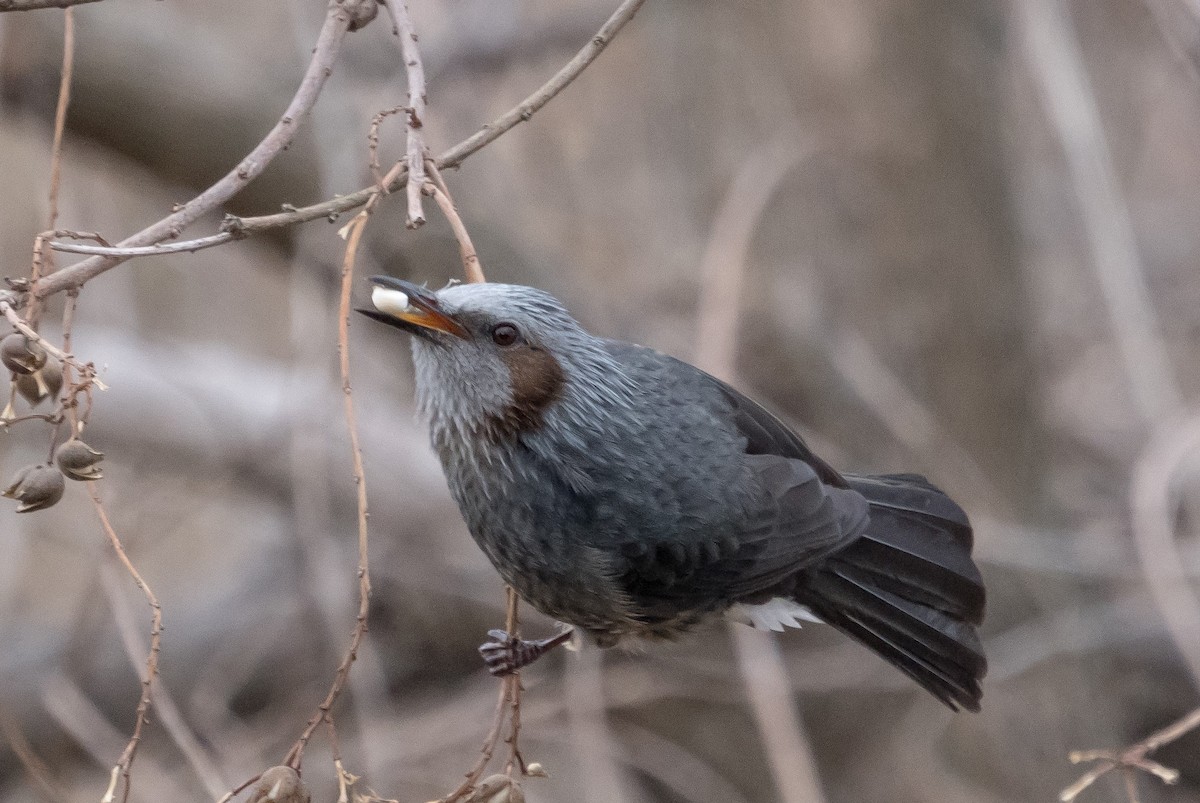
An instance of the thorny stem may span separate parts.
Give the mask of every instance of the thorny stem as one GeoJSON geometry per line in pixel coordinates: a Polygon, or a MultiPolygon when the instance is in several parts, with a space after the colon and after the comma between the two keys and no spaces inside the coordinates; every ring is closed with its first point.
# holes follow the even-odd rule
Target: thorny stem
{"type": "Polygon", "coordinates": [[[109,787],[102,799],[102,803],[113,803],[117,774],[121,775],[123,782],[122,803],[128,800],[131,783],[131,768],[140,743],[143,728],[148,720],[148,716],[153,700],[152,691],[154,678],[157,674],[163,624],[160,604],[149,584],[145,581],[127,555],[110,521],[94,481],[89,481],[86,486],[103,529],[116,555],[145,597],[152,613],[152,625],[150,633],[150,646],[141,683],[142,691],[136,711],[136,721],[132,735],[113,769],[109,787]]]}

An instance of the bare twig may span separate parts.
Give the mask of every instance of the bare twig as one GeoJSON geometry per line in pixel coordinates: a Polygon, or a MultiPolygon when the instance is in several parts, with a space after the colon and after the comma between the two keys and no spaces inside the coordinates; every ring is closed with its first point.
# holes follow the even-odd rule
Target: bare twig
{"type": "Polygon", "coordinates": [[[586,45],[544,85],[511,110],[482,128],[471,137],[456,145],[437,158],[437,166],[442,169],[456,166],[469,156],[481,149],[518,124],[528,120],[568,85],[603,52],[612,39],[640,8],[645,0],[625,0],[586,45]]]}
{"type": "Polygon", "coordinates": [[[373,116],[368,133],[368,164],[371,174],[375,180],[378,187],[383,189],[386,185],[383,177],[380,173],[380,165],[378,156],[379,132],[383,122],[386,118],[406,110],[403,105],[380,111],[373,116]]]}
{"type": "MultiPolygon", "coordinates": [[[[509,756],[504,771],[511,779],[517,773],[518,779],[526,773],[526,766],[519,749],[520,719],[520,708],[522,688],[519,673],[515,672],[504,677],[502,681],[508,685],[510,731],[506,741],[509,747],[509,756]]],[[[519,636],[519,620],[518,611],[520,599],[515,589],[510,586],[506,586],[506,618],[505,631],[515,638],[519,636]]]]}
{"type": "Polygon", "coordinates": [[[1093,750],[1072,752],[1069,757],[1072,763],[1099,761],[1099,765],[1086,773],[1060,793],[1059,800],[1065,803],[1071,803],[1085,790],[1110,771],[1120,768],[1124,775],[1127,798],[1131,803],[1137,803],[1138,798],[1134,779],[1138,770],[1154,775],[1167,784],[1178,783],[1179,772],[1149,759],[1148,755],[1163,746],[1200,727],[1200,708],[1192,711],[1179,720],[1122,750],[1093,750]]]}
{"type": "MultiPolygon", "coordinates": [[[[720,377],[733,377],[741,293],[750,243],[762,213],[782,178],[804,157],[804,150],[785,144],[770,147],[747,160],[732,185],[712,227],[713,237],[706,251],[697,319],[697,365],[720,377]]],[[[824,799],[812,754],[793,701],[787,670],[777,642],[769,633],[757,632],[737,623],[729,625],[739,667],[781,800],[791,803],[811,803],[824,799]]]]}
{"type": "Polygon", "coordinates": [[[53,8],[68,9],[74,6],[95,2],[100,0],[0,0],[0,12],[37,10],[53,8]]]}
{"type": "MultiPolygon", "coordinates": [[[[339,2],[330,2],[328,12],[311,59],[299,88],[281,118],[259,144],[232,170],[216,183],[166,217],[119,243],[120,247],[144,246],[178,237],[182,230],[200,217],[216,209],[261,174],[275,157],[291,143],[304,119],[312,107],[331,72],[350,21],[349,13],[339,2]]],[[[126,261],[128,256],[95,256],[43,278],[33,288],[34,295],[41,298],[78,286],[126,261]]]]}
{"type": "Polygon", "coordinates": [[[61,174],[62,147],[66,116],[70,99],[70,91],[73,73],[75,42],[74,9],[68,6],[64,12],[64,29],[63,52],[59,91],[56,107],[52,147],[51,174],[49,196],[49,223],[47,228],[51,230],[55,229],[59,212],[58,204],[61,174]]]}
{"type": "MultiPolygon", "coordinates": [[[[577,55],[536,91],[512,109],[484,126],[475,134],[444,152],[435,161],[440,170],[458,166],[466,159],[520,123],[528,120],[576,78],[603,50],[640,7],[645,0],[625,0],[577,55]]],[[[265,231],[323,218],[329,218],[364,205],[375,193],[377,187],[373,186],[321,203],[271,215],[228,219],[225,228],[237,237],[246,237],[265,231]]],[[[389,193],[399,189],[407,179],[406,167],[384,186],[389,193]]]]}
{"type": "Polygon", "coordinates": [[[393,20],[393,34],[398,37],[406,73],[408,93],[408,105],[405,110],[407,135],[406,160],[409,179],[407,183],[407,224],[411,229],[420,226],[425,220],[421,199],[421,190],[425,183],[426,148],[422,134],[425,116],[426,92],[425,74],[420,52],[416,45],[417,37],[409,13],[406,0],[389,0],[385,4],[393,20]]]}
{"type": "Polygon", "coordinates": [[[225,232],[191,240],[145,246],[127,247],[83,244],[57,241],[50,241],[49,246],[53,251],[90,255],[129,258],[196,251],[230,242],[236,239],[230,234],[225,232]]]}
{"type": "MultiPolygon", "coordinates": [[[[55,251],[89,254],[93,257],[63,270],[36,285],[38,299],[60,292],[73,284],[77,286],[134,257],[150,257],[156,254],[199,251],[272,230],[325,218],[331,220],[378,197],[380,183],[319,203],[254,217],[227,216],[220,233],[168,245],[150,245],[159,240],[178,235],[180,230],[239,191],[248,180],[231,189],[223,186],[235,172],[230,174],[172,215],[111,247],[73,246],[64,242],[51,242],[55,251]],[[192,208],[204,198],[203,209],[192,208]],[[214,198],[218,187],[222,187],[221,198],[214,198]]],[[[586,45],[567,64],[531,95],[438,157],[435,163],[439,168],[458,167],[471,156],[519,124],[531,118],[583,72],[641,7],[643,0],[625,0],[586,45]]],[[[408,182],[408,162],[402,160],[381,185],[390,194],[408,182]]],[[[319,41],[308,74],[313,74],[313,65],[330,66],[336,53],[324,53],[319,41]]],[[[300,92],[307,87],[307,75],[300,92]]],[[[293,119],[286,113],[284,120],[293,119]]],[[[268,155],[275,157],[277,149],[268,155]]]]}
{"type": "MultiPolygon", "coordinates": [[[[497,701],[492,724],[482,746],[477,761],[466,774],[463,782],[446,796],[436,803],[457,803],[466,799],[475,789],[490,762],[501,739],[504,724],[510,713],[517,717],[509,738],[510,752],[508,764],[509,772],[520,761],[517,740],[519,728],[519,699],[520,685],[519,672],[501,679],[497,701]]],[[[518,627],[518,610],[519,598],[514,589],[509,586],[506,590],[506,633],[516,636],[518,627]]]]}
{"type": "MultiPolygon", "coordinates": [[[[48,196],[49,206],[47,230],[55,230],[59,212],[58,205],[61,176],[62,146],[73,71],[75,43],[74,9],[66,8],[64,15],[63,53],[58,98],[56,106],[51,154],[51,176],[48,196]]],[[[52,256],[43,252],[43,239],[39,236],[35,242],[34,256],[31,268],[30,281],[36,283],[45,266],[54,269],[52,256]]],[[[40,321],[41,306],[39,298],[33,297],[30,301],[27,317],[32,328],[37,329],[40,321]]]]}
{"type": "Polygon", "coordinates": [[[329,717],[329,713],[344,688],[362,640],[367,630],[371,590],[369,568],[368,512],[366,482],[350,381],[349,346],[349,315],[354,262],[362,234],[370,213],[364,209],[343,230],[347,240],[342,266],[339,312],[338,344],[345,420],[350,437],[354,477],[357,488],[359,606],[349,645],[328,693],[285,758],[283,763],[299,770],[307,743],[318,726],[329,717]]]}
{"type": "MultiPolygon", "coordinates": [[[[448,193],[433,183],[427,183],[424,191],[434,198],[443,214],[451,226],[459,246],[464,273],[467,282],[478,283],[486,281],[481,264],[468,232],[448,193]]],[[[436,167],[430,165],[431,173],[443,189],[445,186],[436,167]]]]}
{"type": "Polygon", "coordinates": [[[131,768],[139,746],[143,729],[153,702],[153,682],[157,673],[159,652],[161,648],[162,619],[161,606],[155,594],[128,557],[110,521],[94,481],[88,481],[88,490],[101,525],[118,559],[145,597],[152,613],[152,626],[150,632],[150,646],[141,680],[142,690],[136,712],[136,719],[133,733],[112,771],[109,786],[100,803],[113,803],[118,774],[124,779],[122,801],[128,801],[131,782],[131,768]]]}
{"type": "MultiPolygon", "coordinates": [[[[209,794],[214,797],[220,795],[226,786],[220,771],[189,727],[160,675],[155,684],[155,709],[161,723],[209,794]]],[[[101,569],[101,584],[115,620],[127,658],[132,662],[135,671],[140,671],[140,665],[146,649],[138,631],[130,605],[121,594],[118,584],[119,576],[112,565],[106,563],[101,569]]]]}

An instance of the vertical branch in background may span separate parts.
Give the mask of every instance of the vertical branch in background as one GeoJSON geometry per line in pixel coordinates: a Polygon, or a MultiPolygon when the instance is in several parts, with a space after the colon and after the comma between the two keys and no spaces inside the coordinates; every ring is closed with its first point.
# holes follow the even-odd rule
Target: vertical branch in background
{"type": "Polygon", "coordinates": [[[152,590],[129,559],[110,521],[94,481],[89,481],[86,485],[104,532],[117,557],[144,595],[152,612],[152,625],[150,633],[150,647],[141,681],[142,691],[137,708],[134,730],[125,748],[111,772],[109,785],[100,803],[113,803],[118,779],[123,779],[122,803],[128,800],[131,783],[131,768],[139,747],[143,728],[147,722],[153,699],[153,682],[157,673],[163,623],[160,603],[152,590]]]}
{"type": "MultiPolygon", "coordinates": [[[[61,157],[66,115],[69,104],[74,62],[75,38],[74,9],[68,6],[63,13],[64,26],[63,47],[59,90],[55,113],[54,130],[51,151],[51,171],[48,199],[49,209],[47,230],[55,230],[59,211],[59,192],[61,180],[61,157]]],[[[53,252],[38,250],[31,268],[30,281],[35,282],[40,278],[41,272],[46,267],[53,271],[53,252]]],[[[31,299],[27,317],[31,325],[36,329],[40,321],[41,303],[36,297],[31,299]]]]}
{"type": "Polygon", "coordinates": [[[421,198],[421,192],[426,180],[426,149],[421,131],[425,117],[426,89],[424,69],[419,50],[416,45],[418,38],[411,21],[406,0],[387,0],[386,5],[393,22],[393,34],[398,37],[407,80],[408,104],[406,110],[406,161],[408,172],[408,179],[406,187],[407,205],[407,224],[409,228],[416,228],[423,224],[425,219],[421,198]]]}
{"type": "MultiPolygon", "coordinates": [[[[804,152],[782,141],[751,156],[740,169],[711,228],[713,232],[701,266],[701,294],[698,306],[695,363],[716,376],[731,380],[734,372],[740,303],[746,270],[746,257],[755,227],[780,182],[804,156],[804,152]]],[[[797,712],[783,656],[773,636],[738,624],[729,624],[738,663],[780,799],[786,803],[819,803],[824,799],[811,750],[797,712]]]]}

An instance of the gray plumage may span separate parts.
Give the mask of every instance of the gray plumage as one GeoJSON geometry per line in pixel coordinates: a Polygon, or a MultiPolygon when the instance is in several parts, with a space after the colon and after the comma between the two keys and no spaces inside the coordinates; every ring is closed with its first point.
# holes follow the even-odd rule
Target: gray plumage
{"type": "Polygon", "coordinates": [[[985,661],[974,626],[982,619],[985,592],[970,557],[971,533],[965,514],[949,498],[918,476],[844,477],[810,452],[799,437],[761,407],[701,370],[646,348],[593,336],[582,329],[554,297],[529,287],[493,284],[457,284],[434,294],[397,281],[379,279],[403,289],[457,329],[452,333],[367,313],[412,332],[418,404],[430,424],[432,441],[471,533],[504,579],[542,612],[583,629],[605,646],[627,637],[671,638],[737,604],[759,605],[779,596],[796,602],[879,653],[947,704],[977,709],[985,661]]]}

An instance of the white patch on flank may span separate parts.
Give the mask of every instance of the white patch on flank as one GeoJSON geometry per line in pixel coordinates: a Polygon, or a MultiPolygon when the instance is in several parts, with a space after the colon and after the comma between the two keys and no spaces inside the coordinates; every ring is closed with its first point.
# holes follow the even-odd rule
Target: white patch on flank
{"type": "Polygon", "coordinates": [[[281,777],[273,786],[265,798],[273,801],[278,799],[278,794],[279,794],[283,779],[281,777]]]}
{"type": "Polygon", "coordinates": [[[409,299],[407,295],[401,291],[375,285],[372,290],[371,300],[376,309],[382,312],[398,316],[410,310],[409,299]]]}
{"type": "Polygon", "coordinates": [[[730,620],[750,625],[757,629],[781,632],[788,627],[801,628],[801,621],[819,623],[823,622],[809,608],[793,600],[780,597],[775,597],[765,603],[757,604],[739,603],[731,606],[724,615],[730,620]]]}

